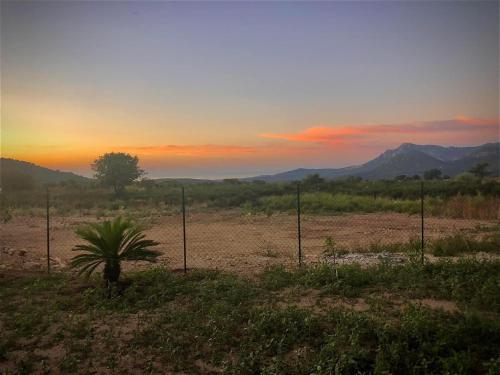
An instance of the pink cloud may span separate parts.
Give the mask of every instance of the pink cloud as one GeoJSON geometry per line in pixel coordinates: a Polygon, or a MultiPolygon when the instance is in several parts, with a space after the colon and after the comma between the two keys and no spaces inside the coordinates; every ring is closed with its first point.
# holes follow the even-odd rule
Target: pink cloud
{"type": "Polygon", "coordinates": [[[454,119],[448,120],[393,124],[352,125],[332,126],[319,126],[311,127],[297,133],[269,133],[261,134],[262,138],[279,139],[296,142],[310,142],[335,146],[340,145],[354,144],[365,141],[387,141],[414,142],[430,142],[450,144],[456,144],[478,142],[498,141],[499,119],[481,119],[461,116],[454,119]]]}

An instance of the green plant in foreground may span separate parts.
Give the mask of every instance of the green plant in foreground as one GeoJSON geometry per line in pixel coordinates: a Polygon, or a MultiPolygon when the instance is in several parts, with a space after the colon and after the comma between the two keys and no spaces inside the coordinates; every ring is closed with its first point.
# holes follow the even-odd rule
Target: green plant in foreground
{"type": "Polygon", "coordinates": [[[347,250],[338,246],[334,240],[333,241],[332,237],[328,236],[325,240],[325,246],[324,255],[333,257],[333,266],[335,270],[336,277],[338,278],[337,262],[337,258],[342,255],[345,255],[347,252],[347,250]]]}
{"type": "Polygon", "coordinates": [[[337,258],[348,253],[348,250],[342,247],[338,246],[338,244],[333,240],[331,236],[329,236],[325,238],[324,245],[324,249],[323,254],[326,256],[332,256],[334,265],[336,264],[336,262],[337,258]]]}
{"type": "Polygon", "coordinates": [[[111,221],[105,221],[101,223],[94,223],[78,229],[74,232],[89,244],[77,245],[72,251],[85,252],[72,258],[71,267],[80,269],[79,274],[83,274],[88,277],[99,265],[104,264],[104,269],[103,276],[108,285],[118,281],[121,271],[121,261],[142,261],[155,262],[157,257],[162,254],[158,251],[150,249],[150,248],[159,244],[155,241],[145,239],[142,229],[130,220],[119,217],[111,221]]]}

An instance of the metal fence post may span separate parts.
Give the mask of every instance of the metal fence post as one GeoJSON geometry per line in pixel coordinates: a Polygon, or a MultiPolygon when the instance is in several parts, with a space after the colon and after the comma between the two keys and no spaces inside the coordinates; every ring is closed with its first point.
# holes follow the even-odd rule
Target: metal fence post
{"type": "Polygon", "coordinates": [[[421,189],[420,193],[421,197],[421,260],[422,266],[424,263],[424,249],[425,245],[424,230],[424,183],[425,182],[421,181],[421,189]]]}
{"type": "Polygon", "coordinates": [[[185,194],[184,187],[182,187],[182,214],[183,234],[183,261],[184,273],[188,272],[187,271],[187,262],[186,241],[186,228],[185,207],[185,194]]]}
{"type": "Polygon", "coordinates": [[[302,264],[302,253],[301,232],[301,212],[300,191],[300,185],[298,182],[297,187],[297,224],[298,244],[298,256],[299,266],[303,265],[302,264]]]}
{"type": "Polygon", "coordinates": [[[46,241],[47,261],[47,272],[50,273],[50,204],[49,193],[49,189],[47,186],[46,193],[46,241]]]}

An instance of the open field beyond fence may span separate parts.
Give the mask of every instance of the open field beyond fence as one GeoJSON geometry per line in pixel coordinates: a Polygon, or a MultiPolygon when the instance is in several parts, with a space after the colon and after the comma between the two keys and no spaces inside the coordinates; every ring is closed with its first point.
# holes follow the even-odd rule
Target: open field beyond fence
{"type": "MultiPolygon", "coordinates": [[[[243,272],[251,272],[262,269],[269,264],[293,265],[297,263],[298,249],[297,216],[292,214],[256,215],[244,214],[237,210],[223,210],[225,211],[188,213],[186,219],[187,268],[213,268],[243,272]]],[[[369,213],[365,214],[320,215],[302,215],[301,220],[302,254],[304,263],[314,263],[324,259],[325,238],[332,237],[338,246],[351,252],[366,252],[390,244],[405,243],[412,239],[420,241],[421,229],[421,216],[396,213],[369,213]]],[[[1,226],[1,264],[8,268],[39,269],[46,267],[46,220],[42,217],[17,216],[1,226]]],[[[175,269],[183,268],[183,245],[182,218],[180,214],[142,218],[147,237],[160,242],[158,248],[165,253],[160,259],[161,263],[175,269]]],[[[75,229],[85,223],[97,221],[95,217],[53,216],[50,221],[50,249],[53,267],[65,267],[74,254],[71,250],[79,241],[74,233],[75,229]]],[[[425,217],[425,240],[430,241],[459,232],[470,233],[477,232],[478,228],[487,228],[497,225],[497,221],[425,217]]]]}

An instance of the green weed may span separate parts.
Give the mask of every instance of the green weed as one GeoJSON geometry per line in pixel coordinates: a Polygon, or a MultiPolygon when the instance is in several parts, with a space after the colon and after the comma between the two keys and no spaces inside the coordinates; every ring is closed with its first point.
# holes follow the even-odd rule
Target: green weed
{"type": "Polygon", "coordinates": [[[432,254],[438,256],[453,256],[468,253],[486,252],[491,253],[500,253],[500,232],[495,232],[487,234],[480,238],[475,238],[459,232],[452,235],[441,238],[431,241],[429,248],[432,254]]]}
{"type": "Polygon", "coordinates": [[[130,371],[129,364],[134,363],[134,371],[180,372],[189,373],[223,372],[231,374],[252,374],[413,373],[468,373],[493,374],[499,368],[500,332],[500,297],[498,293],[500,282],[500,262],[463,259],[455,262],[445,260],[430,264],[382,264],[370,267],[322,264],[294,269],[272,267],[251,279],[216,271],[190,271],[187,275],[175,274],[161,267],[128,274],[124,290],[109,300],[102,291],[99,279],[91,279],[83,285],[74,285],[78,280],[65,275],[24,277],[0,281],[0,298],[8,303],[0,304],[0,317],[3,329],[0,347],[0,358],[17,366],[18,373],[41,372],[39,361],[14,359],[12,353],[31,352],[40,347],[64,346],[66,353],[59,361],[45,363],[47,372],[81,373],[105,367],[118,373],[130,371]],[[453,313],[429,309],[417,302],[423,298],[456,302],[459,309],[453,313]],[[368,311],[355,311],[335,302],[355,298],[364,298],[368,311]],[[302,305],[297,302],[304,296],[317,299],[320,304],[302,305]],[[396,296],[401,302],[396,306],[390,296],[396,296]],[[102,348],[92,352],[89,347],[102,348]]]}

